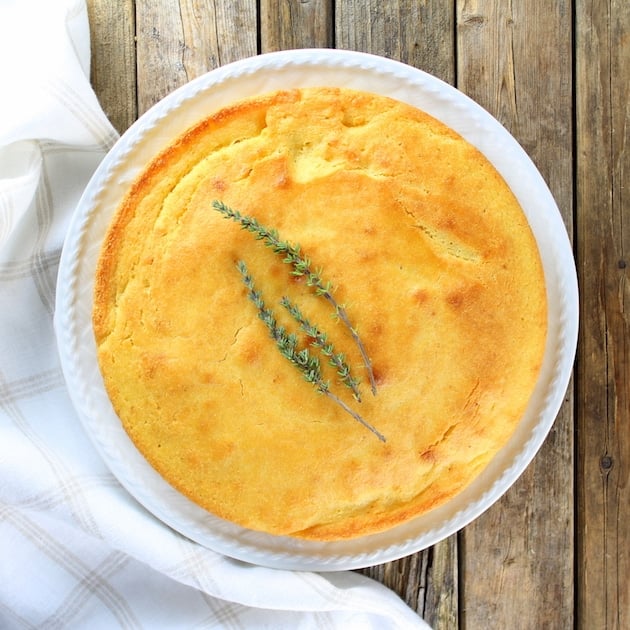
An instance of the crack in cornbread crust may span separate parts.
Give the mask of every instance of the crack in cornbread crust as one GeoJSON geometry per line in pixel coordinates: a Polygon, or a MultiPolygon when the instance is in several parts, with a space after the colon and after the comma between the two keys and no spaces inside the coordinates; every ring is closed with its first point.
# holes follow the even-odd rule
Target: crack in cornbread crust
{"type": "MultiPolygon", "coordinates": [[[[128,434],[153,467],[178,490],[214,514],[255,530],[322,540],[350,538],[386,529],[443,503],[471,482],[511,435],[528,402],[541,365],[546,333],[545,285],[536,244],[518,203],[491,164],[454,132],[420,111],[386,98],[348,90],[315,88],[270,94],[233,105],[199,123],[159,155],[138,178],[123,201],[105,239],[96,275],[93,320],[101,369],[110,398],[128,434]],[[304,381],[278,352],[247,298],[234,263],[243,257],[270,306],[286,294],[300,304],[306,316],[325,330],[365,382],[360,406],[342,386],[334,390],[388,438],[385,445],[304,381]],[[335,297],[347,307],[372,360],[379,387],[376,398],[369,393],[359,355],[343,327],[331,317],[329,307],[310,293],[269,250],[210,208],[214,198],[255,217],[304,250],[336,287],[335,297]]],[[[291,325],[280,306],[276,307],[280,323],[291,325]]]]}

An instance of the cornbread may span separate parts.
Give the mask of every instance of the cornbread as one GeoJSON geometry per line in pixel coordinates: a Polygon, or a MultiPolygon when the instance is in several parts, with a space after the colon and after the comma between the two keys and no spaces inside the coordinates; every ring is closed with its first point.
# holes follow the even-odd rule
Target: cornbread
{"type": "Polygon", "coordinates": [[[508,440],[527,407],[541,367],[547,331],[545,282],[537,246],[521,207],[502,178],[483,155],[448,127],[411,106],[371,93],[324,87],[276,92],[238,102],[210,115],[173,142],[142,171],[122,202],[105,237],[95,279],[93,322],[100,367],[109,397],[127,433],[145,458],[171,485],[212,514],[257,531],[317,540],[342,540],[385,530],[439,506],[465,488],[508,440]],[[214,199],[257,220],[302,251],[333,287],[334,298],[344,307],[370,358],[377,387],[373,396],[364,362],[350,333],[324,299],[268,246],[212,208],[214,199]],[[319,357],[331,391],[386,437],[383,443],[330,398],[318,392],[280,352],[259,316],[235,265],[242,260],[279,324],[298,335],[299,345],[319,357]],[[359,403],[279,301],[287,295],[342,353],[361,383],[359,403]]]}

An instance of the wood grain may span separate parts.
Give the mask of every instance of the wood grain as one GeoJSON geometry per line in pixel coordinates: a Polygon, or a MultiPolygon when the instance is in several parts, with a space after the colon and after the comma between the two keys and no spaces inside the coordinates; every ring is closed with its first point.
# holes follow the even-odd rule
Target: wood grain
{"type": "MultiPolygon", "coordinates": [[[[463,628],[571,628],[573,623],[573,449],[572,398],[570,390],[565,404],[544,446],[528,469],[502,500],[463,531],[460,565],[462,596],[465,603],[462,619],[463,628]]],[[[507,2],[500,0],[458,2],[458,87],[496,116],[524,146],[548,183],[564,217],[568,230],[572,235],[572,143],[571,16],[568,2],[561,1],[542,7],[542,3],[530,0],[507,2]]]]}
{"type": "Polygon", "coordinates": [[[329,0],[261,0],[260,4],[261,42],[261,52],[302,48],[332,47],[334,39],[332,23],[333,19],[333,3],[329,0]]]}
{"type": "Polygon", "coordinates": [[[166,95],[197,76],[218,66],[257,53],[257,17],[255,0],[246,0],[236,3],[225,3],[215,0],[198,1],[192,0],[181,0],[177,2],[146,0],[136,0],[138,113],[141,114],[166,95]]]}
{"type": "Polygon", "coordinates": [[[422,573],[426,576],[426,589],[422,598],[425,606],[416,608],[418,613],[436,630],[454,630],[458,628],[461,605],[459,586],[458,552],[457,535],[454,535],[434,545],[422,555],[428,557],[427,571],[422,573]]]}
{"type": "Polygon", "coordinates": [[[135,32],[135,17],[133,0],[124,0],[112,3],[107,0],[91,0],[87,3],[92,51],[91,62],[91,81],[105,113],[116,129],[121,133],[131,125],[137,117],[136,86],[136,63],[134,38],[135,32]]]}
{"type": "Polygon", "coordinates": [[[404,0],[385,2],[378,0],[345,0],[337,3],[335,25],[335,47],[370,53],[401,61],[430,73],[449,83],[453,83],[455,74],[454,31],[454,12],[452,3],[441,0],[427,0],[423,2],[404,0]]]}
{"type": "Polygon", "coordinates": [[[577,488],[578,510],[577,582],[578,592],[578,628],[619,629],[630,628],[630,395],[630,287],[628,275],[630,264],[630,191],[628,187],[630,172],[629,130],[630,116],[630,12],[627,2],[580,0],[576,5],[576,14],[577,152],[577,256],[582,294],[578,389],[582,394],[578,408],[577,488]]]}

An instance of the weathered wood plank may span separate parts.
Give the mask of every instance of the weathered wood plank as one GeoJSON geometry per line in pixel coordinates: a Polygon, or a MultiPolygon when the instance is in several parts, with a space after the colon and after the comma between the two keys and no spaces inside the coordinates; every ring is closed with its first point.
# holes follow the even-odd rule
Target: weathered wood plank
{"type": "Polygon", "coordinates": [[[399,560],[363,569],[362,573],[382,583],[395,592],[435,630],[458,630],[458,557],[457,536],[452,536],[426,550],[403,558],[399,560]]]}
{"type": "Polygon", "coordinates": [[[135,32],[134,0],[126,0],[112,3],[107,0],[88,0],[86,4],[88,11],[92,51],[91,62],[91,82],[99,98],[102,108],[116,129],[122,133],[133,123],[137,116],[136,97],[135,46],[134,38],[135,32]]]}
{"type": "Polygon", "coordinates": [[[417,610],[434,630],[455,630],[459,627],[459,617],[461,601],[458,585],[459,579],[459,555],[458,536],[454,535],[430,548],[423,556],[428,556],[428,564],[426,572],[426,591],[422,594],[423,608],[417,610]]]}
{"type": "Polygon", "coordinates": [[[582,392],[577,409],[578,444],[577,493],[578,511],[577,594],[578,628],[621,629],[630,627],[630,440],[630,286],[628,270],[630,266],[630,192],[627,184],[630,176],[630,6],[624,1],[579,0],[576,4],[576,67],[577,103],[576,131],[577,185],[577,251],[579,276],[582,290],[580,351],[578,357],[578,391],[582,392]]]}
{"type": "Polygon", "coordinates": [[[331,0],[283,0],[279,1],[263,0],[260,2],[261,28],[261,52],[302,48],[333,47],[333,5],[331,0]]]}
{"type": "MultiPolygon", "coordinates": [[[[461,583],[465,605],[462,618],[465,628],[571,628],[573,623],[573,480],[572,397],[569,389],[564,406],[545,444],[531,465],[505,497],[462,532],[461,583]]],[[[458,87],[495,115],[523,145],[547,181],[562,212],[570,234],[572,230],[572,151],[571,6],[568,0],[548,4],[544,10],[540,2],[528,0],[516,3],[493,0],[470,1],[458,1],[458,87]]]]}
{"type": "Polygon", "coordinates": [[[345,0],[337,2],[335,15],[335,47],[371,53],[398,60],[428,72],[452,84],[455,76],[454,51],[454,13],[452,3],[439,0],[429,0],[422,2],[403,0],[384,2],[377,0],[345,0]]]}
{"type": "MultiPolygon", "coordinates": [[[[384,3],[374,0],[350,0],[337,3],[335,14],[335,47],[381,55],[410,64],[452,83],[455,76],[454,49],[454,12],[451,4],[435,0],[421,3],[404,0],[384,3]]],[[[458,626],[458,571],[457,536],[453,536],[430,549],[397,561],[365,569],[364,573],[385,584],[396,592],[436,630],[455,630],[458,626]]]]}
{"type": "Polygon", "coordinates": [[[213,0],[198,2],[191,0],[180,0],[176,2],[156,2],[152,0],[136,0],[137,20],[138,114],[141,114],[167,94],[199,75],[216,67],[257,53],[257,17],[255,0],[243,0],[233,3],[225,3],[213,0]]]}

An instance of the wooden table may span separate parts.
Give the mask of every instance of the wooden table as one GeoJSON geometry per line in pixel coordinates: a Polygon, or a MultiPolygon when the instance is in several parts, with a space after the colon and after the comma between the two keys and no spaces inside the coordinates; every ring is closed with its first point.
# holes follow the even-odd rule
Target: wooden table
{"type": "Polygon", "coordinates": [[[305,47],[335,47],[369,52],[400,60],[429,72],[458,87],[497,117],[527,150],[551,188],[573,240],[581,292],[581,329],[575,375],[559,416],[543,448],[515,486],[494,507],[462,531],[430,549],[365,572],[393,588],[435,628],[498,629],[630,628],[630,286],[628,279],[630,259],[630,149],[630,4],[625,0],[332,0],[134,0],[88,0],[92,39],[92,82],[106,112],[121,133],[150,106],[181,84],[221,64],[266,51],[305,47]]]}

